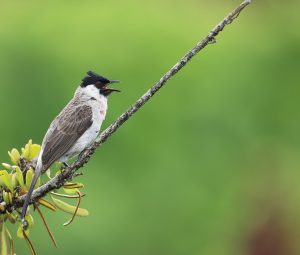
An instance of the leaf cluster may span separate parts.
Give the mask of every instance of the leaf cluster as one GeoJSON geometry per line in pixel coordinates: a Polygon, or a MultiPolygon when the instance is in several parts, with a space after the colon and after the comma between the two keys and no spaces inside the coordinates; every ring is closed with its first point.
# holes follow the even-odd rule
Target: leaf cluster
{"type": "MultiPolygon", "coordinates": [[[[9,230],[9,224],[19,224],[16,235],[18,237],[26,240],[31,250],[32,254],[37,254],[29,237],[30,233],[34,225],[34,221],[35,211],[40,216],[51,239],[54,245],[57,246],[56,241],[50,229],[40,208],[41,206],[54,212],[58,209],[61,211],[72,215],[70,219],[62,225],[67,226],[74,220],[75,216],[88,216],[88,210],[79,207],[80,205],[81,199],[85,194],[81,193],[79,190],[85,186],[81,183],[69,182],[65,182],[62,188],[51,192],[45,197],[39,199],[29,206],[25,219],[27,223],[26,229],[21,221],[21,212],[20,208],[15,208],[14,203],[19,197],[27,193],[34,176],[34,168],[40,149],[40,145],[32,143],[31,139],[28,142],[20,151],[15,148],[8,152],[10,163],[1,163],[4,169],[0,170],[0,254],[3,255],[14,254],[14,239],[9,230]],[[60,197],[70,199],[77,199],[76,207],[56,197],[60,197]],[[7,210],[7,205],[10,205],[11,210],[7,210]]],[[[34,187],[37,188],[42,185],[41,176],[34,187]]],[[[54,175],[57,175],[63,171],[63,168],[59,168],[54,175]]],[[[51,171],[49,168],[46,173],[51,180],[51,171]]]]}

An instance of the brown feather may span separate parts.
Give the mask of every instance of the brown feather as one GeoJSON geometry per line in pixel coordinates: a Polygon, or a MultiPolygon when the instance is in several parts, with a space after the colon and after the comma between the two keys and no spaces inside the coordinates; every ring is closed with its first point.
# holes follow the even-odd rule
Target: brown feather
{"type": "Polygon", "coordinates": [[[69,108],[69,112],[62,112],[60,115],[57,120],[58,122],[56,127],[53,131],[51,135],[47,137],[47,141],[44,148],[42,158],[43,170],[47,170],[53,163],[61,158],[64,154],[68,152],[75,143],[92,124],[92,110],[90,106],[84,105],[79,107],[69,108]],[[64,118],[59,118],[59,117],[64,116],[64,118]]]}

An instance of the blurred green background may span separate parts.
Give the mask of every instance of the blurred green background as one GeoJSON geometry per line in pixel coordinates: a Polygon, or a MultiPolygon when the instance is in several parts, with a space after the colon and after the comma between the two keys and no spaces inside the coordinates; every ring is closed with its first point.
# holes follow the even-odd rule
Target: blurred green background
{"type": "MultiPolygon", "coordinates": [[[[87,195],[82,204],[91,214],[86,218],[77,218],[70,227],[61,226],[69,217],[61,212],[49,213],[44,210],[50,226],[57,239],[59,248],[54,248],[38,216],[31,237],[39,254],[174,255],[220,254],[225,255],[280,255],[300,254],[300,165],[299,62],[300,56],[299,1],[256,0],[217,39],[217,43],[206,48],[144,107],[100,148],[84,170],[84,175],[77,180],[84,182],[87,195]]],[[[0,148],[1,162],[8,162],[7,150],[21,147],[31,138],[39,144],[51,121],[71,98],[85,72],[91,69],[111,79],[119,79],[122,93],[113,95],[109,100],[109,111],[104,126],[105,128],[169,69],[188,50],[203,37],[230,11],[239,4],[238,0],[220,0],[84,1],[1,1],[0,6],[0,113],[1,119],[0,148]]],[[[16,238],[16,254],[30,254],[25,241],[16,238]]]]}

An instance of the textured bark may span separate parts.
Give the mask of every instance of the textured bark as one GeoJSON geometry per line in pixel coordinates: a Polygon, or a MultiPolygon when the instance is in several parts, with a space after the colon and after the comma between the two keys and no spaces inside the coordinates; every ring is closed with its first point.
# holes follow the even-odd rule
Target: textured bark
{"type": "MultiPolygon", "coordinates": [[[[245,7],[251,3],[251,0],[245,0],[235,9],[229,14],[213,29],[210,32],[204,39],[200,41],[190,50],[166,73],[143,95],[125,112],[120,116],[105,130],[101,134],[96,140],[93,145],[88,148],[81,153],[77,161],[65,169],[62,173],[55,177],[34,191],[30,203],[33,203],[51,191],[62,187],[65,182],[71,180],[75,172],[86,164],[97,148],[101,145],[122,125],[150,99],[161,88],[165,85],[167,81],[175,75],[179,71],[200,51],[208,45],[216,42],[216,37],[224,28],[226,26],[232,23],[238,16],[245,7]]],[[[22,206],[26,197],[24,195],[14,201],[13,205],[7,206],[5,209],[12,210],[22,206]]]]}

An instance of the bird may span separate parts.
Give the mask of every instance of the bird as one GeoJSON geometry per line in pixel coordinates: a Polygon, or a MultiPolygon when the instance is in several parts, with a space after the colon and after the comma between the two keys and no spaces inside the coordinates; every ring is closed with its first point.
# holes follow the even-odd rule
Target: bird
{"type": "Polygon", "coordinates": [[[108,85],[120,82],[117,80],[110,80],[92,71],[88,71],[86,76],[82,79],[80,84],[71,100],[51,123],[43,139],[40,151],[38,155],[35,169],[34,176],[27,192],[23,206],[21,216],[22,222],[25,228],[27,226],[25,218],[28,206],[36,183],[40,175],[50,168],[54,162],[60,162],[66,165],[68,160],[78,155],[96,139],[100,131],[101,125],[105,118],[107,110],[107,100],[109,95],[114,92],[120,92],[120,90],[111,88],[108,85]]]}

